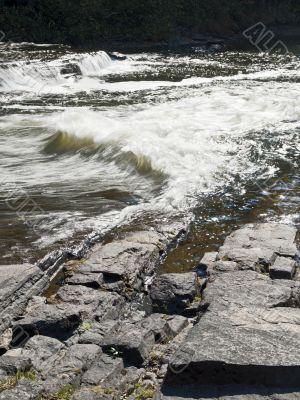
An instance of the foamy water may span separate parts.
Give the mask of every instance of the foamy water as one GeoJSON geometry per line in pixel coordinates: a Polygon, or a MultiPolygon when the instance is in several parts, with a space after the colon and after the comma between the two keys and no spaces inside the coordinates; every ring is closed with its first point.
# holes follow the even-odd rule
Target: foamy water
{"type": "Polygon", "coordinates": [[[67,49],[42,47],[36,48],[31,44],[16,46],[16,60],[5,57],[0,65],[0,99],[3,111],[0,120],[0,138],[2,189],[3,228],[8,220],[12,221],[11,235],[6,238],[1,254],[9,259],[11,252],[20,249],[21,258],[33,249],[46,249],[76,240],[93,231],[102,231],[134,220],[170,218],[176,214],[189,215],[203,201],[203,197],[219,192],[226,196],[226,190],[243,195],[249,183],[262,178],[267,181],[286,173],[286,168],[297,168],[299,161],[299,73],[297,61],[279,59],[253,54],[231,53],[212,56],[143,54],[133,54],[124,61],[114,61],[103,51],[88,53],[74,53],[67,49]],[[7,205],[7,198],[23,189],[39,207],[38,212],[29,213],[26,218],[31,221],[46,218],[38,234],[7,205]]]}

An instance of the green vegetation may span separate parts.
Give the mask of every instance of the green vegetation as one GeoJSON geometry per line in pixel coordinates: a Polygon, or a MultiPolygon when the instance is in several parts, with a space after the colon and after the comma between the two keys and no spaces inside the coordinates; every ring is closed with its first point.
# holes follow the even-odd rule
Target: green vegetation
{"type": "Polygon", "coordinates": [[[274,24],[295,23],[300,19],[300,8],[298,0],[151,0],[15,0],[0,0],[1,11],[0,20],[0,30],[4,31],[8,40],[23,41],[66,43],[76,45],[98,45],[102,42],[119,41],[123,42],[138,41],[144,41],[155,42],[163,40],[173,40],[181,36],[190,36],[199,33],[227,34],[240,31],[259,21],[270,25],[274,24]]]}
{"type": "Polygon", "coordinates": [[[80,325],[79,330],[82,334],[83,333],[90,330],[92,327],[91,323],[87,322],[84,322],[80,325]]]}
{"type": "Polygon", "coordinates": [[[32,381],[36,380],[36,376],[35,372],[31,371],[25,372],[17,371],[17,373],[15,375],[11,376],[5,380],[1,382],[0,383],[0,393],[4,391],[4,390],[11,389],[17,385],[20,380],[25,379],[32,380],[32,381]]]}
{"type": "Polygon", "coordinates": [[[75,392],[76,388],[70,385],[68,385],[64,387],[59,391],[55,394],[43,394],[38,397],[38,400],[71,400],[72,397],[75,392]]]}
{"type": "Polygon", "coordinates": [[[144,400],[153,399],[156,392],[154,388],[144,388],[146,389],[141,389],[137,395],[136,394],[135,400],[144,400]]]}

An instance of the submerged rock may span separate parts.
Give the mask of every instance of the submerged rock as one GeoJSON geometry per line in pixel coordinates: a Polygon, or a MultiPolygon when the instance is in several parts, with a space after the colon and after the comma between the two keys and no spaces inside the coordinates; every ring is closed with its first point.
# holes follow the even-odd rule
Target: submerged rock
{"type": "Polygon", "coordinates": [[[121,53],[117,52],[110,52],[112,53],[108,53],[108,54],[112,60],[123,61],[127,59],[127,56],[121,53]]]}

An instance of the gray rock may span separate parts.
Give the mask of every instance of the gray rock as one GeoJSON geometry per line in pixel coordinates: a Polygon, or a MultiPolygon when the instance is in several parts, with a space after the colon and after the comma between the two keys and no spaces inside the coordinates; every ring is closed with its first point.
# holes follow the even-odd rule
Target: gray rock
{"type": "Polygon", "coordinates": [[[52,368],[45,373],[44,370],[45,379],[49,376],[58,376],[62,374],[67,374],[80,373],[85,370],[88,369],[95,359],[102,354],[99,346],[92,344],[75,344],[63,352],[61,352],[60,356],[55,362],[52,368]]]}
{"type": "Polygon", "coordinates": [[[74,395],[72,398],[72,400],[111,400],[113,399],[113,395],[109,395],[94,393],[96,392],[90,389],[83,389],[74,394],[74,395]]]}
{"type": "Polygon", "coordinates": [[[213,282],[209,283],[203,293],[203,300],[206,304],[210,304],[210,308],[214,307],[219,309],[234,305],[242,307],[264,307],[268,308],[286,305],[296,306],[299,301],[299,291],[300,283],[291,281],[272,281],[269,276],[261,274],[257,272],[249,270],[250,271],[243,271],[229,272],[218,276],[213,282]]]}
{"type": "Polygon", "coordinates": [[[79,65],[72,63],[68,63],[61,69],[60,73],[63,75],[81,75],[82,73],[80,69],[79,65]]]}
{"type": "Polygon", "coordinates": [[[5,334],[6,330],[12,325],[12,321],[22,315],[29,301],[35,296],[41,295],[48,286],[52,277],[56,274],[65,258],[66,258],[66,254],[59,252],[53,252],[43,260],[36,266],[27,264],[19,265],[7,265],[1,266],[0,277],[0,335],[5,334]]]}
{"type": "Polygon", "coordinates": [[[199,265],[202,267],[202,266],[206,269],[209,274],[213,268],[214,262],[215,262],[217,258],[218,252],[208,252],[206,253],[205,253],[201,260],[199,265]]]}
{"type": "Polygon", "coordinates": [[[36,287],[38,281],[42,278],[43,274],[39,268],[35,266],[27,264],[20,265],[2,265],[0,269],[0,335],[11,325],[12,319],[22,312],[29,300],[38,290],[36,287]]]}
{"type": "Polygon", "coordinates": [[[43,380],[43,384],[44,392],[50,394],[56,393],[61,389],[69,385],[76,387],[80,385],[81,377],[91,366],[93,364],[94,360],[101,356],[101,350],[98,346],[90,344],[75,344],[69,348],[58,353],[54,359],[51,359],[40,375],[43,380]]]}
{"type": "MultiPolygon", "coordinates": [[[[142,320],[139,325],[145,336],[148,333],[152,334],[155,340],[155,343],[163,343],[173,338],[181,332],[188,324],[188,319],[185,317],[177,315],[173,316],[162,314],[153,314],[146,318],[142,320]]],[[[148,340],[149,345],[152,347],[152,342],[148,340]]]]}
{"type": "MultiPolygon", "coordinates": [[[[221,311],[208,311],[188,335],[187,340],[171,360],[172,371],[179,371],[185,367],[182,379],[190,379],[194,380],[197,375],[197,383],[226,384],[238,383],[243,384],[260,384],[270,386],[285,386],[296,387],[300,381],[300,361],[299,357],[300,347],[300,312],[296,309],[288,309],[238,308],[234,306],[221,311]]],[[[172,375],[176,381],[177,376],[172,375]]]]}
{"type": "Polygon", "coordinates": [[[3,391],[5,392],[0,393],[0,400],[36,400],[38,397],[43,391],[43,386],[37,382],[24,379],[23,379],[18,382],[18,384],[14,388],[3,391]]]}
{"type": "Polygon", "coordinates": [[[296,262],[292,259],[285,257],[277,257],[274,264],[270,267],[269,271],[271,279],[292,279],[295,273],[296,269],[296,262]]]}
{"type": "Polygon", "coordinates": [[[93,318],[94,317],[99,320],[118,318],[125,303],[124,298],[117,294],[101,290],[97,290],[79,285],[66,285],[59,289],[56,297],[66,304],[76,306],[76,309],[81,310],[82,315],[93,318]]]}
{"type": "Polygon", "coordinates": [[[39,275],[41,271],[36,267],[32,265],[28,264],[22,264],[20,265],[2,265],[0,271],[0,295],[1,303],[4,303],[5,299],[10,299],[15,294],[30,280],[39,275]]]}
{"type": "Polygon", "coordinates": [[[178,335],[184,328],[188,326],[189,322],[187,318],[178,315],[170,318],[167,321],[167,332],[169,332],[169,337],[173,338],[174,337],[178,335]]]}
{"type": "Polygon", "coordinates": [[[31,336],[38,334],[61,339],[65,339],[69,337],[75,329],[79,326],[82,321],[81,316],[81,312],[73,306],[69,304],[44,304],[36,308],[30,309],[23,319],[19,320],[16,325],[20,327],[31,336]]]}
{"type": "Polygon", "coordinates": [[[297,254],[297,249],[294,242],[297,230],[294,228],[286,225],[267,223],[265,224],[250,224],[234,232],[226,238],[224,245],[220,249],[217,259],[234,261],[238,263],[241,269],[251,269],[264,268],[272,265],[275,260],[276,255],[293,257],[297,254]]]}
{"type": "Polygon", "coordinates": [[[5,372],[8,375],[13,375],[18,371],[22,371],[22,372],[30,370],[32,366],[32,361],[30,357],[26,354],[22,353],[22,349],[14,349],[7,351],[5,354],[0,357],[0,366],[1,370],[5,372]]]}
{"type": "MultiPolygon", "coordinates": [[[[149,341],[145,340],[144,334],[138,329],[134,326],[128,324],[123,326],[118,332],[109,334],[109,335],[103,338],[101,348],[106,352],[108,352],[115,348],[119,352],[120,352],[127,366],[134,366],[138,367],[142,366],[146,359],[147,359],[149,347],[149,341]]],[[[154,336],[150,342],[154,343],[154,336]]]]}
{"type": "Polygon", "coordinates": [[[55,362],[56,358],[65,347],[65,345],[56,339],[44,336],[39,336],[39,335],[31,338],[26,344],[23,349],[19,349],[22,355],[27,357],[31,360],[32,366],[38,373],[42,373],[46,369],[55,362]]]}
{"type": "Polygon", "coordinates": [[[103,283],[103,274],[99,273],[100,274],[94,273],[86,273],[79,271],[81,272],[76,272],[73,276],[69,277],[64,282],[68,285],[80,285],[95,289],[100,288],[103,283]]]}
{"type": "Polygon", "coordinates": [[[216,261],[213,265],[212,270],[212,274],[214,273],[229,272],[233,271],[238,270],[238,265],[236,262],[232,261],[216,261]]]}
{"type": "Polygon", "coordinates": [[[113,358],[105,354],[101,354],[101,355],[94,363],[84,374],[82,378],[82,385],[97,385],[105,387],[110,387],[111,381],[117,377],[119,377],[121,373],[124,368],[124,366],[122,358],[113,358]]]}
{"type": "Polygon", "coordinates": [[[107,244],[95,246],[86,263],[80,267],[80,272],[85,273],[103,274],[104,288],[105,284],[122,283],[130,287],[139,287],[144,276],[153,272],[156,264],[159,259],[160,250],[165,246],[167,239],[165,236],[154,231],[146,232],[142,231],[128,234],[124,239],[119,239],[107,244]]]}
{"type": "Polygon", "coordinates": [[[164,274],[155,278],[151,286],[150,295],[153,305],[154,311],[169,314],[182,314],[194,299],[195,297],[200,291],[197,280],[197,277],[195,273],[191,272],[192,273],[176,274],[164,274]]]}
{"type": "Polygon", "coordinates": [[[113,399],[113,395],[109,395],[99,392],[101,393],[97,393],[97,390],[93,389],[86,387],[88,388],[82,388],[75,393],[72,398],[72,400],[111,400],[113,399]]]}
{"type": "Polygon", "coordinates": [[[83,332],[80,336],[78,340],[78,343],[89,344],[95,344],[99,345],[103,344],[103,338],[108,335],[109,335],[114,331],[116,330],[120,322],[112,320],[106,320],[108,321],[103,321],[100,323],[94,322],[92,323],[90,328],[83,332]]]}
{"type": "Polygon", "coordinates": [[[167,336],[167,319],[169,316],[165,314],[161,314],[157,313],[158,314],[153,314],[143,319],[138,326],[145,336],[149,334],[153,336],[151,337],[152,341],[151,345],[155,345],[153,344],[156,343],[163,341],[167,336]]]}

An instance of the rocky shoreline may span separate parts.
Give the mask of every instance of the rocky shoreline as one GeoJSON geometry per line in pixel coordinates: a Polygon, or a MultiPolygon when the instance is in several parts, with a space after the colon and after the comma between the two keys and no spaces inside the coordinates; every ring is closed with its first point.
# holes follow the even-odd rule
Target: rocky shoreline
{"type": "Polygon", "coordinates": [[[57,400],[150,399],[165,400],[178,399],[290,400],[300,399],[300,275],[297,262],[296,228],[278,224],[252,224],[232,233],[218,252],[206,253],[195,271],[182,274],[156,274],[159,261],[172,243],[185,229],[176,225],[163,229],[125,233],[115,240],[97,244],[76,254],[80,261],[70,261],[66,254],[57,254],[36,266],[28,265],[0,267],[0,400],[57,400]],[[64,274],[63,284],[46,296],[46,290],[59,272],[64,274]]]}

